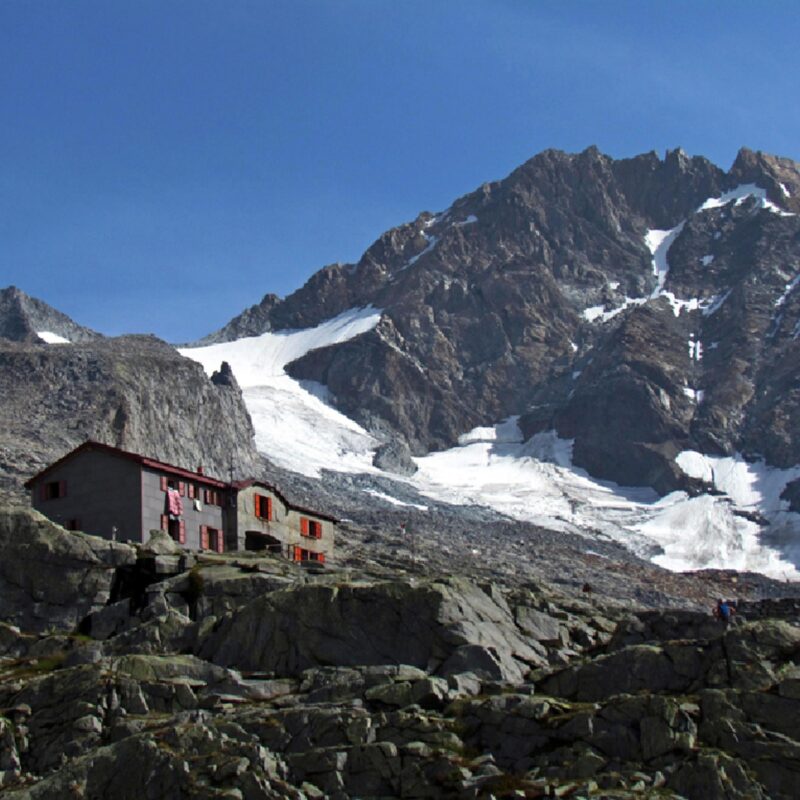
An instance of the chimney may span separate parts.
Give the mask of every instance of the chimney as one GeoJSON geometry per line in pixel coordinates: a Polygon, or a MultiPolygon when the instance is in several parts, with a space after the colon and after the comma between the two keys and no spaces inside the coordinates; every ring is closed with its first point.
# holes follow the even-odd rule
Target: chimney
{"type": "Polygon", "coordinates": [[[204,469],[202,465],[198,465],[196,469],[196,471],[199,475],[203,475],[204,473],[204,469]]]}

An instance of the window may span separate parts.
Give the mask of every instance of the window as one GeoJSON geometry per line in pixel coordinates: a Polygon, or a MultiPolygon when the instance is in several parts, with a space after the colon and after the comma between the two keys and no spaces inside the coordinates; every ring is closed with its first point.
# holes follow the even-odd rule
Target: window
{"type": "Polygon", "coordinates": [[[255,516],[261,519],[272,520],[272,498],[257,494],[254,496],[255,506],[255,516]]]}
{"type": "Polygon", "coordinates": [[[304,561],[308,561],[321,563],[325,563],[325,555],[321,553],[317,553],[297,546],[289,546],[289,556],[291,560],[297,562],[304,561]]]}
{"type": "Polygon", "coordinates": [[[185,521],[181,519],[170,519],[169,515],[163,514],[161,517],[161,529],[168,533],[172,539],[181,544],[186,544],[186,536],[185,521]]]}
{"type": "Polygon", "coordinates": [[[201,550],[210,550],[220,553],[224,552],[224,538],[221,531],[218,529],[203,525],[200,525],[200,546],[201,550]]]}
{"type": "Polygon", "coordinates": [[[204,493],[204,502],[208,505],[222,506],[223,504],[222,492],[215,489],[206,489],[204,493]]]}
{"type": "Polygon", "coordinates": [[[160,489],[165,492],[169,489],[177,490],[181,497],[186,496],[186,489],[187,485],[185,482],[172,478],[162,475],[160,478],[160,489]]]}
{"type": "Polygon", "coordinates": [[[317,539],[321,539],[322,535],[322,523],[316,520],[312,520],[306,517],[301,517],[300,519],[301,535],[317,539]]]}
{"type": "Polygon", "coordinates": [[[65,497],[67,493],[66,488],[66,481],[53,481],[41,484],[40,494],[41,500],[48,500],[57,499],[65,497]]]}

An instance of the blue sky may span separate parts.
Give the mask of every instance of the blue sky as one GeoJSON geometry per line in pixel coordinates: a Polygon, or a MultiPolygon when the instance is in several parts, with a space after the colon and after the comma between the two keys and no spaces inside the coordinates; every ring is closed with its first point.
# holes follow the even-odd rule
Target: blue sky
{"type": "Polygon", "coordinates": [[[499,178],[544,148],[578,151],[592,144],[616,158],[679,146],[728,168],[741,144],[800,160],[800,112],[797,102],[798,16],[795,3],[574,0],[223,0],[0,0],[0,286],[14,284],[103,333],[152,332],[171,341],[188,341],[212,331],[269,291],[286,296],[325,263],[355,260],[383,231],[426,210],[439,210],[483,182],[499,178]]]}

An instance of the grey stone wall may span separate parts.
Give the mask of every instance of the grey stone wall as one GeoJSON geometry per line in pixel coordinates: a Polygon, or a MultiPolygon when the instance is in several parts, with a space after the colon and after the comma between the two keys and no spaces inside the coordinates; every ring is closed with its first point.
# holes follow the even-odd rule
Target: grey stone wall
{"type": "MultiPolygon", "coordinates": [[[[171,480],[179,480],[186,484],[193,483],[198,488],[199,510],[195,508],[194,501],[188,497],[188,490],[182,498],[183,510],[182,518],[185,522],[186,534],[185,547],[192,549],[200,549],[200,528],[204,525],[223,531],[226,529],[225,521],[228,492],[222,492],[223,507],[205,503],[204,484],[168,475],[171,480]]],[[[161,489],[161,476],[167,474],[150,468],[144,468],[142,472],[142,506],[143,516],[142,525],[145,538],[149,535],[149,530],[161,528],[161,515],[168,513],[167,502],[167,493],[161,489]]]]}
{"type": "Polygon", "coordinates": [[[286,504],[274,493],[261,486],[252,486],[239,491],[237,496],[235,527],[239,549],[245,549],[246,534],[248,531],[257,532],[274,537],[282,544],[281,555],[286,556],[291,533],[287,523],[288,511],[286,504]],[[272,501],[272,520],[266,520],[255,515],[255,495],[269,497],[272,501]]]}
{"type": "Polygon", "coordinates": [[[52,470],[32,487],[31,498],[33,507],[58,524],[68,528],[71,521],[77,520],[79,529],[111,540],[114,527],[117,541],[142,541],[142,524],[139,503],[141,494],[140,467],[134,462],[99,451],[80,452],[68,461],[52,470]],[[41,497],[41,485],[62,481],[66,483],[66,496],[45,500],[41,497]]]}
{"type": "Polygon", "coordinates": [[[335,527],[333,522],[317,517],[313,513],[290,508],[287,517],[286,524],[290,532],[288,544],[294,546],[298,546],[311,552],[323,554],[326,560],[330,560],[334,553],[335,527]],[[322,529],[321,539],[317,539],[301,535],[301,521],[303,517],[321,523],[322,529]]]}
{"type": "Polygon", "coordinates": [[[237,516],[236,527],[239,549],[244,549],[247,531],[259,532],[275,537],[282,545],[281,554],[291,558],[291,548],[298,546],[311,552],[324,554],[326,561],[332,557],[334,548],[334,523],[305,512],[300,512],[284,503],[276,494],[263,487],[254,486],[239,490],[236,509],[237,516]],[[255,516],[255,498],[257,494],[272,498],[272,519],[268,521],[255,516]],[[322,526],[322,538],[316,539],[301,535],[301,517],[320,522],[322,526]]]}

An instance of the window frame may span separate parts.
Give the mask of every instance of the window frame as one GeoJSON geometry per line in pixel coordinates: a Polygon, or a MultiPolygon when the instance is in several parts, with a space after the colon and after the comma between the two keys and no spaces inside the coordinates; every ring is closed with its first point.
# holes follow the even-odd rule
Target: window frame
{"type": "Polygon", "coordinates": [[[254,514],[256,518],[266,521],[273,521],[273,501],[270,496],[256,493],[254,495],[254,514]],[[266,513],[264,513],[265,507],[266,509],[266,513]]]}
{"type": "Polygon", "coordinates": [[[55,481],[43,481],[40,487],[40,500],[45,501],[61,499],[67,496],[67,484],[66,480],[57,480],[55,481]]]}

